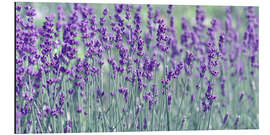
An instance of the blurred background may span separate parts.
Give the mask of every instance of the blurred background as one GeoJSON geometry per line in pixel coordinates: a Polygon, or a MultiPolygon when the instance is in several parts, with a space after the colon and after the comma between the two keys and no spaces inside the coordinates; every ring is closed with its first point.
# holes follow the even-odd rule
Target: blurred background
{"type": "MultiPolygon", "coordinates": [[[[72,12],[74,5],[73,3],[43,3],[39,2],[35,3],[27,2],[19,2],[15,4],[20,6],[29,5],[36,9],[35,24],[38,26],[42,26],[42,24],[45,20],[45,16],[53,14],[57,14],[57,6],[60,5],[62,6],[66,16],[67,16],[72,12]]],[[[181,24],[181,18],[184,16],[190,24],[190,27],[196,23],[195,17],[196,15],[196,6],[194,5],[190,6],[186,5],[174,5],[172,13],[175,19],[175,26],[177,30],[178,39],[180,40],[180,34],[182,33],[181,24]]],[[[201,7],[207,11],[205,12],[206,18],[204,22],[205,26],[210,26],[210,21],[215,18],[221,21],[223,26],[226,18],[226,6],[203,6],[201,7]]],[[[247,23],[247,19],[245,16],[246,12],[243,6],[232,6],[231,9],[231,14],[233,18],[233,26],[239,31],[241,36],[245,30],[247,25],[242,25],[247,23]]],[[[114,4],[107,4],[85,3],[79,3],[82,4],[86,4],[94,9],[94,13],[98,17],[102,17],[102,12],[104,8],[109,8],[109,15],[114,13],[114,4]]],[[[166,20],[168,25],[170,19],[167,13],[168,5],[153,5],[153,15],[158,7],[160,10],[160,15],[166,20]]],[[[146,4],[143,3],[141,13],[143,25],[142,24],[143,31],[146,27],[146,25],[148,18],[147,19],[148,12],[147,14],[148,9],[146,4]]],[[[131,11],[135,11],[139,5],[134,4],[131,11]]],[[[258,7],[255,7],[255,11],[258,17],[258,7]]],[[[133,15],[134,12],[131,12],[131,15],[133,15]]]]}

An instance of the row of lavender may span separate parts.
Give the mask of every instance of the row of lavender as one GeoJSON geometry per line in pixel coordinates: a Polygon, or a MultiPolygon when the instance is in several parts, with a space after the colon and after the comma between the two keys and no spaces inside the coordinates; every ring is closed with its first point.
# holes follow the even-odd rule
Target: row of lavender
{"type": "Polygon", "coordinates": [[[240,26],[246,28],[243,33],[233,25],[235,21],[232,16],[230,7],[226,8],[224,21],[212,18],[209,25],[205,21],[207,17],[204,8],[196,6],[196,24],[192,25],[188,23],[187,19],[183,16],[181,20],[181,28],[183,32],[178,34],[174,21],[175,15],[182,15],[178,13],[173,15],[174,6],[169,5],[166,14],[171,19],[167,20],[160,15],[159,7],[154,9],[151,5],[147,5],[147,20],[142,20],[142,5],[115,4],[114,10],[104,9],[99,17],[88,4],[75,4],[71,14],[66,14],[60,4],[57,8],[58,13],[46,17],[41,27],[34,24],[37,11],[29,5],[16,5],[16,133],[77,132],[136,131],[185,130],[219,129],[258,128],[258,22],[255,7],[244,7],[245,16],[248,23],[242,21],[240,26]]]}

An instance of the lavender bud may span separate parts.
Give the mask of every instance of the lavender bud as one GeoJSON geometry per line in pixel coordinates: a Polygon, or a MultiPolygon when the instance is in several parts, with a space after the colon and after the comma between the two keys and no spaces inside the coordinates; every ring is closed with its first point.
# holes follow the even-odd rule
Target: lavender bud
{"type": "Polygon", "coordinates": [[[182,129],[184,125],[186,120],[186,116],[183,116],[183,118],[181,122],[181,127],[182,129]]]}
{"type": "Polygon", "coordinates": [[[143,129],[146,129],[147,127],[147,122],[146,118],[144,118],[143,127],[143,129]]]}
{"type": "Polygon", "coordinates": [[[243,101],[242,100],[244,96],[244,92],[242,91],[240,94],[239,101],[243,101]]]}
{"type": "Polygon", "coordinates": [[[105,8],[103,11],[103,15],[106,16],[107,15],[109,10],[107,9],[109,8],[105,8]]]}
{"type": "Polygon", "coordinates": [[[229,115],[228,111],[224,117],[223,122],[222,120],[222,124],[226,124],[227,121],[229,116],[229,115]]]}
{"type": "Polygon", "coordinates": [[[238,126],[239,120],[240,120],[240,116],[239,114],[236,118],[234,125],[234,126],[238,126]]]}
{"type": "Polygon", "coordinates": [[[168,95],[168,105],[171,105],[172,101],[172,96],[170,95],[168,95]]]}

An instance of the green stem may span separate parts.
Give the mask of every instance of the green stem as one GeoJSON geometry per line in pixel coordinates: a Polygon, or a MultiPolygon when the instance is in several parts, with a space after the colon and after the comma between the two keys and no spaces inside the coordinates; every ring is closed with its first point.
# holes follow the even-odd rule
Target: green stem
{"type": "Polygon", "coordinates": [[[212,109],[210,109],[210,112],[208,120],[207,129],[208,131],[209,129],[209,127],[211,119],[212,109]]]}

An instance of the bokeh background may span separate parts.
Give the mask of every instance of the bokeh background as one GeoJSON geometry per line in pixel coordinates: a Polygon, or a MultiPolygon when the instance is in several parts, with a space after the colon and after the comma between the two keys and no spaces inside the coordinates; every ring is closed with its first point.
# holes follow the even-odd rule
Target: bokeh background
{"type": "MultiPolygon", "coordinates": [[[[30,6],[36,9],[37,16],[35,16],[35,21],[34,23],[38,26],[42,26],[42,24],[45,20],[45,16],[47,16],[53,14],[57,14],[57,6],[61,4],[66,15],[68,15],[72,12],[74,3],[38,3],[24,2],[22,3],[18,2],[17,5],[32,5],[30,6]]],[[[174,5],[173,12],[172,10],[172,15],[174,15],[175,19],[175,26],[177,31],[177,35],[180,35],[182,33],[181,24],[181,19],[183,15],[186,18],[190,25],[191,26],[195,24],[196,24],[195,15],[196,17],[196,6],[194,5],[174,5]]],[[[244,17],[245,13],[244,8],[246,7],[240,6],[235,6],[231,7],[231,12],[233,23],[233,27],[238,31],[240,35],[244,35],[243,34],[246,28],[247,20],[245,16],[244,17]]],[[[207,11],[205,12],[206,18],[204,22],[204,23],[207,27],[210,26],[210,22],[214,17],[222,22],[225,22],[226,16],[226,10],[227,6],[201,6],[207,11]]],[[[108,8],[110,12],[111,11],[114,11],[114,4],[106,4],[88,3],[84,3],[93,8],[94,12],[97,16],[101,16],[104,8],[108,8]]],[[[168,5],[155,5],[154,3],[153,8],[153,13],[158,7],[160,10],[160,15],[167,21],[171,20],[170,19],[166,12],[168,8],[168,5]]],[[[146,4],[143,4],[141,12],[142,20],[143,26],[142,24],[142,29],[146,29],[147,17],[147,12],[148,10],[146,4]]],[[[133,7],[132,11],[135,11],[138,6],[138,5],[134,4],[133,7]]],[[[258,7],[255,7],[255,11],[258,16],[259,12],[258,7]]],[[[178,36],[179,41],[180,40],[180,36],[178,36]]],[[[169,22],[166,23],[169,24],[169,22]]],[[[135,12],[130,12],[133,13],[135,12]]]]}

